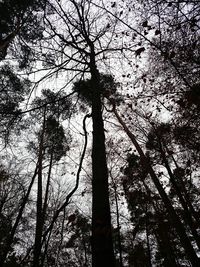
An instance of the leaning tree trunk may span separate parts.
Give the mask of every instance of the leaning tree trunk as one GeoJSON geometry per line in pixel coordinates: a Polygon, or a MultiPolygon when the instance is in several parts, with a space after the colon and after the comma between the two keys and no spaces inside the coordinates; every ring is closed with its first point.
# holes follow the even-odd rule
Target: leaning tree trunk
{"type": "Polygon", "coordinates": [[[100,81],[99,73],[96,67],[95,62],[95,55],[91,48],[91,59],[90,64],[92,88],[93,93],[92,96],[92,111],[93,133],[92,156],[92,266],[95,267],[114,267],[115,263],[112,239],[111,222],[110,208],[109,199],[108,178],[108,174],[106,158],[105,141],[104,128],[101,108],[100,81]]]}
{"type": "Polygon", "coordinates": [[[121,118],[118,113],[114,104],[113,109],[113,111],[120,124],[121,124],[125,132],[132,142],[136,149],[138,153],[139,154],[144,166],[147,168],[150,175],[154,184],[157,189],[162,200],[165,205],[166,209],[167,210],[169,219],[176,230],[177,233],[180,239],[181,243],[184,248],[189,260],[192,264],[192,266],[200,266],[200,261],[187,235],[186,231],[184,227],[169,199],[164,189],[163,188],[161,183],[153,169],[148,159],[145,155],[143,151],[132,132],[129,130],[125,123],[121,118]]]}

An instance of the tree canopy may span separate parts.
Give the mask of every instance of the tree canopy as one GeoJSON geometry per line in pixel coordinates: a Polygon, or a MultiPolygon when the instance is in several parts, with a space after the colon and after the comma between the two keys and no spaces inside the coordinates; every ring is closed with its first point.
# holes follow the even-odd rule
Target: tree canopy
{"type": "Polygon", "coordinates": [[[200,160],[200,84],[199,80],[200,68],[200,1],[164,1],[160,0],[138,1],[121,0],[117,1],[103,0],[30,0],[1,0],[0,5],[0,143],[1,147],[0,162],[0,266],[4,267],[59,267],[63,266],[80,267],[139,267],[200,266],[200,186],[199,182],[200,160]]]}

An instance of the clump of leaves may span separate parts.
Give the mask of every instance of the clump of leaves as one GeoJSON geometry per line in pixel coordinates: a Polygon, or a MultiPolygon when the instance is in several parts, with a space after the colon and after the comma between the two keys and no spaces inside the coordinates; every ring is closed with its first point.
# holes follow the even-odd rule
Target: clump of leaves
{"type": "MultiPolygon", "coordinates": [[[[73,91],[77,92],[82,101],[87,103],[87,104],[91,105],[92,101],[93,93],[95,89],[96,88],[93,88],[91,79],[85,79],[87,80],[82,80],[75,82],[73,87],[73,91]]],[[[110,96],[115,94],[117,90],[118,83],[116,83],[112,75],[104,74],[100,74],[100,93],[103,99],[104,97],[108,98],[110,96]]]]}
{"type": "Polygon", "coordinates": [[[71,139],[70,135],[66,136],[63,128],[55,118],[53,118],[49,117],[46,122],[46,131],[44,143],[44,150],[45,148],[47,154],[51,154],[52,153],[54,154],[54,158],[56,161],[60,160],[62,156],[65,156],[67,151],[69,151],[69,143],[71,140],[71,139]]]}
{"type": "Polygon", "coordinates": [[[64,120],[70,117],[70,116],[74,111],[75,113],[75,109],[72,105],[71,99],[64,93],[60,91],[61,92],[54,92],[48,89],[44,89],[43,91],[42,89],[42,94],[40,97],[36,97],[32,103],[33,107],[35,108],[32,113],[32,115],[37,116],[37,120],[39,118],[43,119],[44,107],[46,111],[46,114],[56,117],[60,117],[64,120]]]}
{"type": "Polygon", "coordinates": [[[53,155],[53,159],[58,162],[62,157],[66,155],[66,152],[70,149],[69,145],[72,139],[70,134],[68,133],[66,134],[64,129],[62,125],[55,118],[51,116],[50,116],[46,119],[44,128],[41,128],[37,134],[38,138],[38,142],[30,142],[28,146],[28,149],[34,151],[35,153],[39,153],[39,148],[38,144],[42,144],[44,158],[48,158],[53,155]]]}
{"type": "MultiPolygon", "coordinates": [[[[131,179],[132,181],[135,177],[136,180],[142,178],[143,180],[146,176],[148,172],[143,163],[140,157],[137,155],[133,153],[131,153],[127,155],[127,161],[128,165],[123,170],[124,175],[131,179]]],[[[126,180],[122,181],[126,183],[126,180]]]]}
{"type": "Polygon", "coordinates": [[[147,137],[146,148],[150,150],[160,150],[160,144],[163,140],[164,141],[166,142],[169,138],[169,136],[171,132],[171,128],[170,124],[166,123],[162,123],[156,127],[152,127],[152,128],[149,133],[147,137]]]}
{"type": "Polygon", "coordinates": [[[1,87],[0,94],[1,101],[0,110],[0,133],[4,135],[6,135],[5,136],[7,140],[11,130],[15,128],[15,130],[19,128],[19,127],[15,127],[18,122],[18,126],[22,116],[20,108],[20,103],[22,103],[27,92],[30,87],[30,81],[26,80],[27,79],[22,79],[17,76],[13,69],[10,65],[5,65],[0,68],[0,89],[1,87]]]}
{"type": "Polygon", "coordinates": [[[173,131],[174,137],[178,144],[179,144],[187,149],[192,152],[192,151],[195,152],[195,151],[199,153],[200,147],[199,129],[197,127],[190,125],[185,124],[185,125],[178,126],[177,125],[173,131]]]}
{"type": "Polygon", "coordinates": [[[178,103],[180,106],[181,107],[185,109],[185,108],[189,108],[190,109],[193,105],[197,108],[199,109],[200,107],[200,83],[193,85],[190,89],[185,92],[179,100],[178,103]]]}

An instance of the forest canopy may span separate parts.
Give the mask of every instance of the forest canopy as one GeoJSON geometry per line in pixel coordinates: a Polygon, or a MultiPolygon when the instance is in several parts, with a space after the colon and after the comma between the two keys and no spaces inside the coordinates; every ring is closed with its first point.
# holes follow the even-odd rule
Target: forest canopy
{"type": "Polygon", "coordinates": [[[0,160],[0,266],[5,267],[157,267],[196,267],[200,266],[200,185],[199,181],[200,165],[200,1],[126,0],[111,1],[107,0],[1,0],[0,5],[0,142],[1,149],[0,160]]]}

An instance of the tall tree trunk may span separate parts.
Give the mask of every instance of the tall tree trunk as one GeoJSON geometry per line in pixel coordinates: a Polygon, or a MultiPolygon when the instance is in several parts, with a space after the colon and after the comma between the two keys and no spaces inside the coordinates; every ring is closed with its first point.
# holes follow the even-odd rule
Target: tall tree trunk
{"type": "Polygon", "coordinates": [[[40,259],[42,243],[42,239],[43,221],[43,216],[42,197],[42,178],[43,158],[43,144],[45,128],[46,116],[46,110],[45,108],[44,114],[42,131],[40,139],[39,151],[38,160],[38,177],[37,200],[36,219],[36,224],[35,239],[33,255],[33,267],[39,267],[40,265],[40,259]]]}
{"type": "Polygon", "coordinates": [[[113,109],[113,110],[119,122],[122,126],[128,136],[131,140],[136,149],[140,156],[144,166],[147,168],[150,175],[154,184],[155,185],[166,208],[168,213],[169,219],[176,230],[177,233],[180,239],[181,243],[185,250],[186,254],[191,262],[193,266],[199,266],[200,264],[199,258],[198,258],[194,249],[187,235],[184,227],[181,221],[177,215],[166,193],[161,184],[148,159],[145,155],[143,151],[137,141],[134,135],[130,131],[124,122],[121,118],[116,110],[115,105],[113,109]]]}
{"type": "Polygon", "coordinates": [[[101,108],[102,108],[101,102],[100,87],[100,76],[95,64],[95,59],[94,48],[91,43],[91,53],[90,68],[91,72],[92,92],[92,111],[93,133],[92,156],[92,267],[100,267],[104,266],[113,267],[115,266],[115,262],[113,246],[112,239],[110,207],[109,200],[108,178],[108,174],[106,158],[105,142],[104,127],[101,108]]]}
{"type": "Polygon", "coordinates": [[[50,157],[49,167],[48,172],[46,186],[44,201],[42,212],[42,218],[43,220],[42,225],[44,226],[45,219],[48,205],[47,206],[48,202],[49,191],[50,183],[51,175],[53,163],[53,152],[52,150],[50,157]]]}
{"type": "MultiPolygon", "coordinates": [[[[42,212],[42,217],[41,221],[42,233],[43,231],[43,230],[45,222],[47,207],[49,205],[47,205],[49,193],[50,181],[52,169],[53,163],[53,151],[52,151],[50,156],[50,160],[48,172],[47,179],[45,194],[43,207],[42,212]]],[[[43,267],[44,263],[45,255],[46,250],[47,252],[47,248],[45,245],[45,250],[42,256],[41,262],[40,266],[43,267]]],[[[41,238],[41,246],[42,248],[42,243],[43,243],[41,238]]]]}

